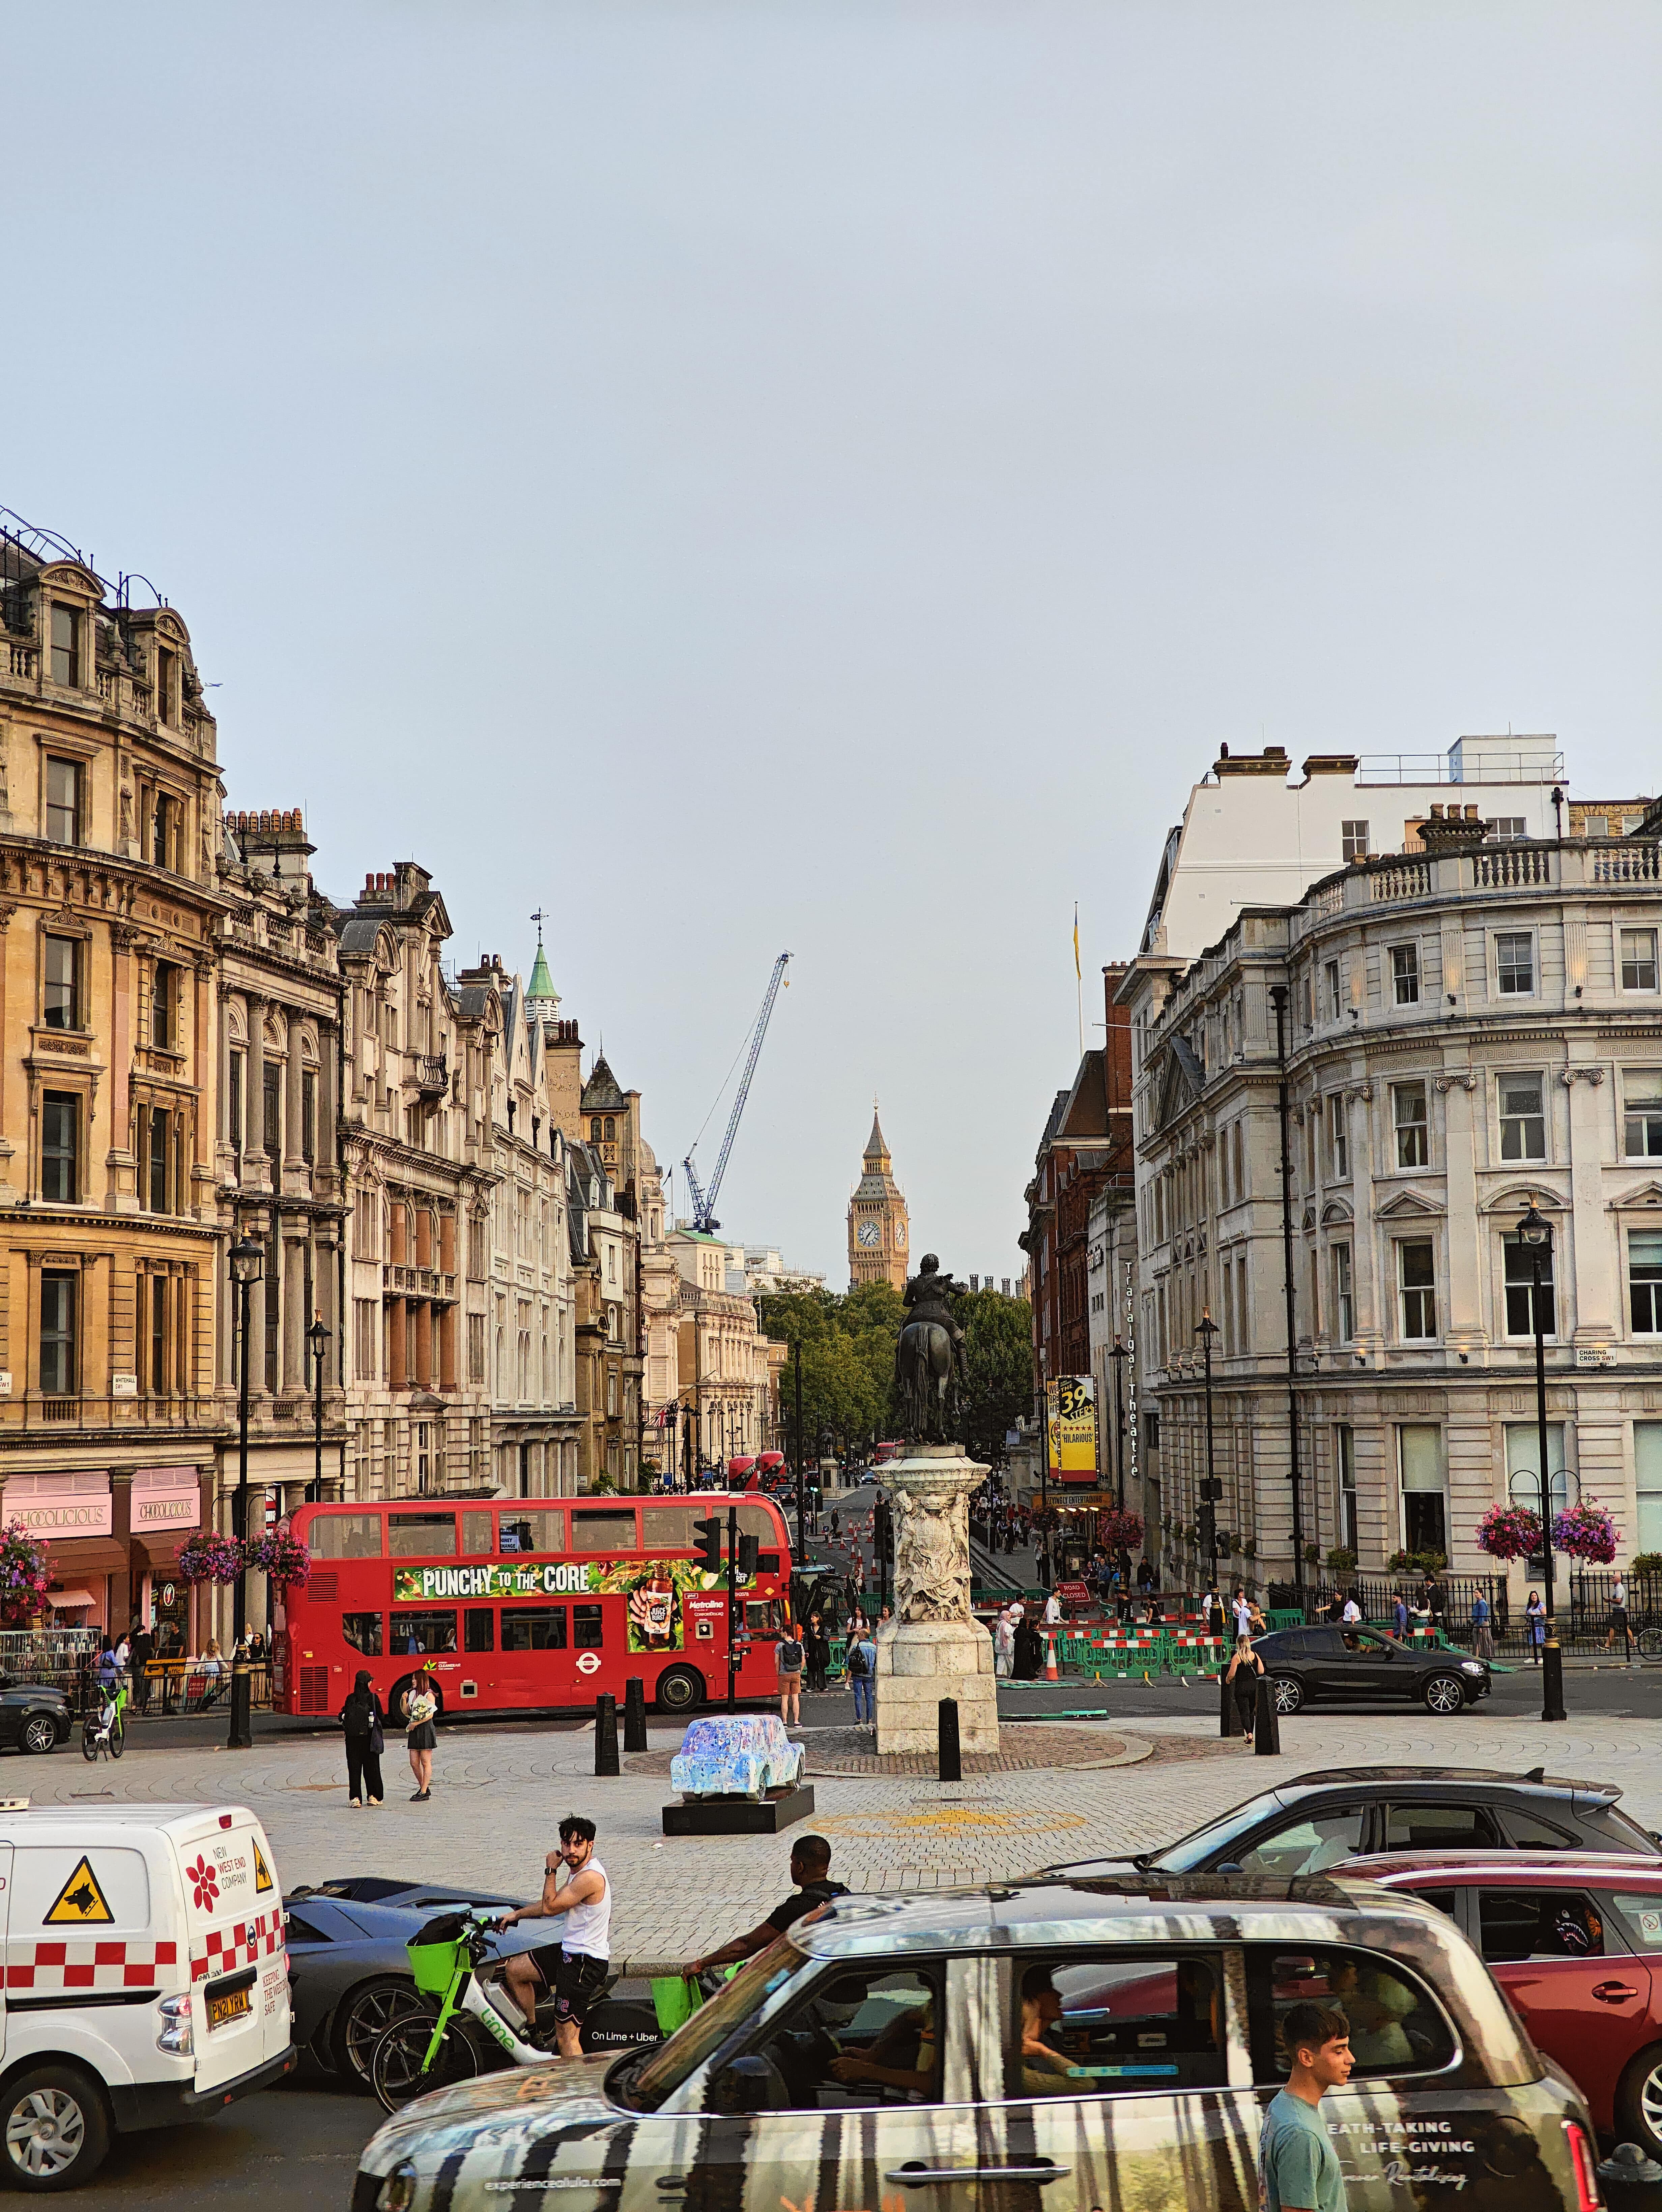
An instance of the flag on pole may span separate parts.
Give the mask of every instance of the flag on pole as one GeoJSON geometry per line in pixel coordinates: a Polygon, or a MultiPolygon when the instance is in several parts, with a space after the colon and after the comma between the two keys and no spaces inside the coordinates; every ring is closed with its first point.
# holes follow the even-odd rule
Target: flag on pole
{"type": "Polygon", "coordinates": [[[1081,963],[1078,908],[1075,902],[1074,922],[1073,940],[1075,963],[1076,980],[1082,980],[1082,969],[1081,963]]]}

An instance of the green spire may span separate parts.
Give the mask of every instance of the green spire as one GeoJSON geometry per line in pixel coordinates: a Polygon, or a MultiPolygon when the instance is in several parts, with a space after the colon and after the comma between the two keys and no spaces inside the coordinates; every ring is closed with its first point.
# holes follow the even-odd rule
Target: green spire
{"type": "Polygon", "coordinates": [[[552,1006],[559,1004],[559,995],[554,988],[544,951],[542,929],[544,916],[540,912],[530,917],[537,922],[539,930],[537,951],[527,995],[527,1006],[540,1001],[552,1006]]]}

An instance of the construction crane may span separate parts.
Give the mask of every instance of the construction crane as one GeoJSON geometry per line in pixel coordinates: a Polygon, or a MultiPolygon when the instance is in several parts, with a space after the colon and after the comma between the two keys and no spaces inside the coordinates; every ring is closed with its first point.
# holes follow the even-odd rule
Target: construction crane
{"type": "Polygon", "coordinates": [[[715,1169],[707,1189],[701,1187],[693,1162],[697,1139],[684,1160],[684,1170],[692,1203],[691,1227],[699,1233],[710,1233],[721,1226],[714,1215],[714,1207],[741,1118],[776,1000],[792,955],[787,951],[777,957],[750,1041],[743,1073],[740,1081],[715,1169]]]}

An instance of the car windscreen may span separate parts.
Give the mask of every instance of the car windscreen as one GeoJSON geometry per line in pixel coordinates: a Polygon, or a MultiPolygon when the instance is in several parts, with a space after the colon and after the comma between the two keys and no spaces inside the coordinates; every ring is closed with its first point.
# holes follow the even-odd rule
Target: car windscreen
{"type": "Polygon", "coordinates": [[[1613,1803],[1580,1805],[1577,1807],[1584,1827],[1609,1840],[1614,1848],[1653,1854],[1657,1851],[1657,1839],[1613,1803]]]}
{"type": "Polygon", "coordinates": [[[788,1937],[782,1937],[744,1964],[715,1996],[705,2002],[674,2034],[651,2051],[643,2063],[624,2060],[607,2084],[614,2098],[633,2110],[654,2111],[788,1979],[799,1972],[807,1957],[788,1937]]]}
{"type": "Polygon", "coordinates": [[[1218,1851],[1225,1849],[1283,1807],[1276,1792],[1263,1792],[1226,1814],[1206,1824],[1143,1862],[1151,1870],[1178,1874],[1194,1872],[1218,1851]]]}

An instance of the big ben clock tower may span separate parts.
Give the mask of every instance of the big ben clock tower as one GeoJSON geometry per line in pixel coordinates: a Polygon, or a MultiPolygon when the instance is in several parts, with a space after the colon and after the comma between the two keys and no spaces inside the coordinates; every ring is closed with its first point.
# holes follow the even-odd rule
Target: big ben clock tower
{"type": "Polygon", "coordinates": [[[862,1174],[847,1209],[850,1288],[877,1280],[886,1280],[898,1291],[904,1289],[908,1263],[906,1203],[892,1174],[891,1158],[875,1109],[872,1128],[863,1157],[862,1174]]]}

